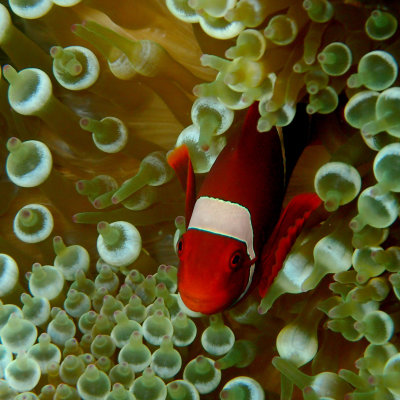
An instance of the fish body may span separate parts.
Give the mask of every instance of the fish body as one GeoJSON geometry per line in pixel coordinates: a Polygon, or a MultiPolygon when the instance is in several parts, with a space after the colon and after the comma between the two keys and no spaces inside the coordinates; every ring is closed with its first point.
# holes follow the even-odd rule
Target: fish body
{"type": "MultiPolygon", "coordinates": [[[[275,128],[268,132],[258,132],[256,128],[259,115],[256,105],[250,108],[243,127],[232,134],[206,177],[196,199],[194,188],[194,177],[189,160],[188,172],[184,179],[187,189],[187,208],[186,217],[189,222],[185,233],[178,243],[177,249],[180,262],[178,270],[178,288],[182,300],[189,309],[206,314],[214,314],[232,306],[252,290],[262,279],[266,272],[267,265],[261,265],[261,259],[266,260],[263,250],[272,234],[280,215],[285,188],[285,158],[283,152],[281,137],[275,128]]],[[[177,161],[174,154],[168,158],[170,163],[177,171],[177,161]]],[[[273,251],[279,241],[275,234],[274,244],[268,246],[273,251]]],[[[284,218],[280,224],[291,226],[293,222],[284,218]]],[[[305,210],[301,209],[300,216],[304,215],[305,210]]],[[[307,211],[309,204],[303,202],[307,211]]],[[[300,215],[295,212],[294,220],[300,215]]]]}

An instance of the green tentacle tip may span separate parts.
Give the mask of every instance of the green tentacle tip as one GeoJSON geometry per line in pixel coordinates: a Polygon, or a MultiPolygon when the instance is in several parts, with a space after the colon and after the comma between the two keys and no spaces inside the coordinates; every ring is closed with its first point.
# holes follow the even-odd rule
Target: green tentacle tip
{"type": "Polygon", "coordinates": [[[37,243],[45,240],[52,232],[54,224],[52,215],[46,207],[38,204],[30,204],[20,209],[14,219],[13,227],[15,235],[22,241],[26,243],[37,243]]]}
{"type": "MultiPolygon", "coordinates": [[[[103,303],[100,310],[100,314],[105,316],[111,320],[113,322],[115,322],[115,313],[119,311],[122,311],[123,307],[123,304],[111,295],[107,294],[103,299],[103,303]]],[[[114,292],[110,290],[109,292],[114,292]]]]}
{"type": "Polygon", "coordinates": [[[123,364],[123,362],[127,363],[132,370],[136,373],[141,372],[150,365],[151,361],[151,353],[149,349],[143,342],[143,338],[142,334],[138,331],[134,331],[131,335],[127,344],[123,346],[118,355],[118,362],[123,364]]]}
{"type": "Polygon", "coordinates": [[[264,67],[262,63],[257,61],[254,61],[246,57],[240,57],[233,60],[225,72],[221,74],[225,85],[230,89],[237,92],[242,92],[242,100],[247,102],[247,98],[251,99],[253,91],[256,94],[259,89],[258,98],[265,94],[267,89],[264,84],[264,82],[268,82],[264,67]]]}
{"type": "Polygon", "coordinates": [[[200,394],[206,394],[212,392],[219,384],[221,380],[221,371],[215,368],[212,360],[206,357],[200,355],[191,361],[187,364],[184,370],[183,376],[184,380],[188,381],[194,385],[200,394]]]}
{"type": "Polygon", "coordinates": [[[232,124],[234,115],[234,112],[215,99],[202,97],[196,100],[193,104],[191,112],[191,117],[194,124],[199,127],[200,132],[199,145],[203,147],[204,150],[208,150],[210,146],[211,137],[215,135],[219,135],[227,131],[232,124]]]}
{"type": "Polygon", "coordinates": [[[208,353],[213,355],[218,356],[225,354],[230,350],[234,344],[235,340],[235,336],[233,332],[229,327],[224,324],[221,314],[216,314],[210,317],[210,326],[205,329],[201,337],[201,342],[203,347],[208,353]]]}
{"type": "Polygon", "coordinates": [[[82,359],[77,356],[73,355],[67,355],[61,363],[59,371],[61,379],[66,383],[70,385],[74,385],[75,386],[80,376],[84,373],[85,365],[82,359]]]}
{"type": "MultiPolygon", "coordinates": [[[[102,195],[109,192],[114,191],[118,188],[118,184],[114,178],[108,175],[96,175],[93,179],[89,180],[80,180],[76,182],[76,189],[78,193],[82,195],[86,195],[91,202],[95,203],[95,199],[102,195]]],[[[101,208],[97,207],[94,203],[95,208],[101,208]]],[[[111,206],[111,199],[109,204],[111,206]]]]}
{"type": "Polygon", "coordinates": [[[58,345],[64,345],[67,340],[72,338],[75,336],[76,330],[75,322],[69,318],[64,310],[60,310],[55,316],[53,320],[49,323],[47,328],[47,332],[50,336],[53,342],[58,345]]]}
{"type": "Polygon", "coordinates": [[[129,366],[129,364],[125,362],[120,362],[122,363],[117,364],[110,370],[109,375],[112,384],[118,383],[122,384],[126,389],[130,388],[134,380],[135,376],[134,372],[132,370],[129,366]]]}
{"type": "Polygon", "coordinates": [[[169,318],[165,316],[161,310],[157,310],[153,315],[147,317],[142,325],[143,329],[143,335],[146,340],[150,343],[154,345],[160,345],[162,341],[164,336],[172,337],[173,333],[173,327],[171,322],[169,318]]]}
{"type": "Polygon", "coordinates": [[[54,67],[58,73],[70,74],[73,78],[81,73],[83,68],[82,65],[76,58],[73,54],[74,53],[70,54],[61,47],[59,46],[55,46],[50,49],[50,54],[53,59],[56,60],[54,67]]]}
{"type": "Polygon", "coordinates": [[[397,29],[398,23],[396,17],[389,13],[381,10],[373,10],[370,16],[367,20],[365,24],[365,30],[369,37],[374,40],[384,40],[388,39],[394,35],[397,29]]]}
{"type": "Polygon", "coordinates": [[[309,17],[312,20],[319,23],[323,23],[329,21],[333,17],[334,13],[334,8],[332,4],[327,0],[303,0],[303,8],[306,10],[309,17]]]}
{"type": "Polygon", "coordinates": [[[365,189],[359,196],[358,201],[358,210],[359,214],[350,222],[350,227],[353,231],[358,232],[367,224],[376,228],[385,228],[391,226],[398,216],[399,205],[395,196],[390,192],[382,192],[379,187],[376,185],[365,189]]]}
{"type": "Polygon", "coordinates": [[[332,87],[328,86],[321,89],[315,94],[310,94],[309,104],[307,106],[306,110],[308,114],[312,114],[316,113],[327,114],[332,113],[337,107],[339,103],[338,95],[332,87]]]}
{"type": "Polygon", "coordinates": [[[367,282],[368,279],[372,277],[379,276],[385,269],[385,265],[378,262],[374,255],[382,250],[380,247],[374,247],[363,247],[354,251],[352,258],[353,267],[356,272],[357,270],[357,282],[362,284],[367,282]]]}
{"type": "Polygon", "coordinates": [[[97,148],[107,153],[115,153],[121,151],[126,146],[128,139],[128,130],[125,124],[120,119],[113,117],[105,117],[99,121],[89,118],[82,118],[80,121],[81,128],[92,133],[93,140],[97,148]]]}
{"type": "Polygon", "coordinates": [[[391,338],[393,334],[394,330],[394,324],[392,318],[386,313],[382,311],[378,310],[369,313],[360,321],[355,322],[354,325],[355,329],[366,337],[366,338],[371,344],[380,345],[387,343],[391,338]]]}
{"type": "Polygon", "coordinates": [[[111,384],[109,378],[105,373],[101,371],[93,364],[87,366],[85,371],[79,378],[77,382],[77,389],[79,394],[83,400],[96,400],[100,398],[104,398],[110,392],[111,388],[111,384]]]}
{"type": "MultiPolygon", "coordinates": [[[[154,276],[153,275],[149,275],[139,283],[137,285],[135,289],[136,295],[138,295],[142,301],[145,305],[149,305],[154,302],[154,301],[156,297],[156,280],[154,276]]],[[[146,310],[146,314],[149,315],[149,310],[148,307],[146,310]]]]}
{"type": "Polygon", "coordinates": [[[173,342],[169,336],[164,336],[160,345],[160,348],[152,354],[152,361],[150,366],[154,371],[157,375],[163,379],[169,379],[175,376],[180,370],[182,365],[182,361],[181,356],[178,351],[173,348],[173,342]]]}
{"type": "Polygon", "coordinates": [[[264,30],[264,36],[275,44],[280,45],[287,45],[291,43],[295,40],[297,36],[298,30],[297,24],[295,20],[285,15],[277,15],[270,20],[267,26],[264,30]]]}
{"type": "Polygon", "coordinates": [[[106,262],[111,265],[122,267],[130,264],[137,259],[141,251],[141,245],[142,243],[139,231],[130,223],[123,221],[119,221],[109,224],[106,222],[100,222],[97,227],[99,234],[97,242],[97,249],[102,259],[106,262]]]}
{"type": "Polygon", "coordinates": [[[48,104],[52,98],[52,85],[50,79],[46,73],[39,69],[35,68],[27,68],[17,72],[11,65],[5,65],[3,68],[3,77],[9,82],[8,99],[11,106],[17,113],[24,115],[40,115],[41,112],[45,111],[48,104]]]}
{"type": "Polygon", "coordinates": [[[29,357],[26,354],[22,353],[18,357],[7,366],[5,370],[5,378],[8,384],[11,388],[20,392],[23,391],[30,391],[36,386],[39,381],[41,374],[40,368],[38,363],[33,359],[29,357]]]}
{"type": "Polygon", "coordinates": [[[323,165],[316,173],[314,181],[315,190],[319,197],[324,201],[325,207],[328,211],[336,211],[339,206],[346,204],[355,199],[359,192],[361,187],[361,178],[357,170],[352,166],[348,164],[340,162],[331,162],[323,165]]]}
{"type": "Polygon", "coordinates": [[[50,304],[48,299],[43,297],[35,296],[32,297],[26,293],[21,294],[21,301],[23,305],[22,309],[23,313],[25,319],[33,323],[37,326],[40,326],[47,322],[50,316],[50,304]]]}
{"type": "Polygon", "coordinates": [[[173,335],[172,339],[175,346],[182,347],[190,345],[194,340],[196,338],[197,330],[196,324],[183,312],[179,312],[176,317],[172,319],[173,331],[173,335]]]}
{"type": "Polygon", "coordinates": [[[136,378],[132,386],[131,391],[134,395],[136,400],[158,400],[165,399],[167,394],[167,389],[165,384],[162,379],[156,376],[154,372],[151,368],[146,368],[143,372],[142,377],[136,378]]]}
{"type": "Polygon", "coordinates": [[[28,355],[37,362],[43,374],[47,373],[47,367],[51,362],[60,363],[61,359],[61,352],[58,346],[50,342],[51,338],[47,333],[43,333],[39,336],[38,343],[32,346],[28,351],[28,355]]]}
{"type": "Polygon", "coordinates": [[[348,102],[345,107],[344,114],[345,118],[349,125],[355,128],[361,128],[368,123],[374,121],[376,117],[376,111],[375,113],[376,104],[379,94],[378,92],[372,91],[361,91],[350,98],[348,102]]]}
{"type": "Polygon", "coordinates": [[[279,333],[276,340],[277,348],[280,356],[293,362],[298,366],[303,365],[312,360],[317,352],[318,346],[317,332],[319,320],[322,315],[323,314],[314,312],[312,318],[308,315],[304,315],[304,313],[300,313],[296,319],[284,327],[279,333]]]}
{"type": "Polygon", "coordinates": [[[133,177],[124,182],[122,186],[117,191],[112,198],[112,202],[116,204],[126,199],[138,190],[146,185],[155,186],[159,186],[171,180],[174,176],[174,172],[167,162],[166,159],[165,153],[158,151],[150,154],[143,159],[140,165],[138,173],[133,177]]]}
{"type": "Polygon", "coordinates": [[[91,306],[90,298],[84,293],[76,291],[75,289],[70,289],[64,302],[64,308],[66,312],[74,318],[78,318],[90,310],[91,306]]]}
{"type": "Polygon", "coordinates": [[[66,280],[71,281],[75,281],[77,272],[81,271],[85,273],[89,270],[90,260],[89,254],[85,248],[79,245],[66,246],[60,236],[55,236],[53,239],[53,247],[56,254],[54,261],[54,266],[60,269],[66,280]]]}
{"type": "MultiPolygon", "coordinates": [[[[113,268],[101,259],[99,259],[96,266],[98,273],[94,281],[94,285],[97,292],[101,295],[104,290],[105,294],[103,295],[109,294],[113,295],[118,291],[119,281],[118,277],[113,270],[113,268]]],[[[101,298],[100,309],[104,304],[104,298],[101,298]]],[[[115,300],[111,295],[109,300],[107,297],[107,303],[112,299],[111,301],[115,300]]]]}
{"type": "Polygon", "coordinates": [[[3,345],[10,351],[14,353],[24,352],[29,350],[35,342],[37,337],[37,329],[33,323],[20,317],[16,313],[12,313],[4,327],[0,330],[0,334],[2,341],[3,345]]]}
{"type": "Polygon", "coordinates": [[[326,88],[329,82],[329,76],[323,71],[318,69],[316,70],[312,70],[307,72],[304,76],[304,81],[306,85],[307,91],[310,95],[318,93],[320,90],[326,88]]]}
{"type": "Polygon", "coordinates": [[[236,40],[236,45],[230,48],[225,52],[225,56],[230,59],[234,59],[240,57],[245,57],[255,61],[259,60],[264,54],[266,49],[266,42],[265,38],[260,31],[253,29],[247,29],[240,33],[236,40]]]}
{"type": "Polygon", "coordinates": [[[34,140],[30,140],[22,142],[17,137],[12,137],[7,142],[7,149],[9,152],[6,163],[6,172],[11,181],[18,186],[25,187],[33,187],[38,186],[44,182],[49,176],[52,170],[52,156],[47,146],[42,142],[34,140]]]}
{"type": "Polygon", "coordinates": [[[258,131],[263,132],[268,132],[275,126],[280,127],[288,126],[295,116],[296,112],[296,108],[291,104],[286,103],[281,107],[277,109],[274,103],[270,101],[267,96],[267,100],[262,98],[259,104],[259,108],[261,116],[258,121],[257,127],[258,131]],[[275,110],[271,112],[270,108],[275,110]]]}
{"type": "Polygon", "coordinates": [[[317,58],[324,72],[332,76],[339,76],[344,74],[348,71],[352,64],[352,55],[351,51],[347,45],[341,42],[333,42],[326,46],[323,51],[318,54],[317,58]]]}
{"type": "Polygon", "coordinates": [[[394,57],[386,51],[377,50],[365,54],[360,60],[358,66],[358,73],[351,75],[347,81],[347,85],[351,88],[356,88],[363,85],[370,90],[380,91],[389,88],[396,80],[398,73],[398,66],[394,57]]]}
{"type": "Polygon", "coordinates": [[[50,54],[53,59],[53,74],[60,85],[70,90],[82,90],[91,87],[98,79],[100,72],[100,65],[94,53],[90,50],[81,46],[70,46],[63,49],[61,46],[55,46],[50,49],[50,54]]]}
{"type": "Polygon", "coordinates": [[[112,357],[114,353],[116,348],[115,344],[113,340],[110,336],[106,335],[97,335],[94,339],[91,345],[90,349],[92,354],[98,359],[102,357],[112,357]]]}
{"type": "Polygon", "coordinates": [[[91,299],[95,291],[95,286],[93,281],[87,278],[86,279],[85,273],[81,270],[80,270],[75,273],[75,279],[73,283],[71,284],[70,289],[74,289],[82,292],[89,296],[91,299]]]}
{"type": "Polygon", "coordinates": [[[29,289],[33,296],[45,297],[50,301],[56,298],[61,292],[64,286],[64,278],[61,272],[56,268],[52,266],[42,266],[38,263],[34,263],[32,267],[32,272],[29,276],[29,289]]]}
{"type": "Polygon", "coordinates": [[[178,137],[176,144],[177,147],[183,144],[185,144],[188,148],[193,167],[195,173],[203,173],[208,172],[226,143],[226,138],[221,135],[215,137],[211,137],[208,150],[206,152],[203,147],[199,145],[200,135],[200,128],[193,124],[183,129],[178,137]]]}
{"type": "Polygon", "coordinates": [[[129,319],[125,312],[121,311],[122,310],[118,310],[114,312],[114,318],[117,324],[113,328],[110,335],[117,347],[121,348],[127,344],[132,333],[136,331],[142,334],[142,327],[137,321],[129,319]]]}

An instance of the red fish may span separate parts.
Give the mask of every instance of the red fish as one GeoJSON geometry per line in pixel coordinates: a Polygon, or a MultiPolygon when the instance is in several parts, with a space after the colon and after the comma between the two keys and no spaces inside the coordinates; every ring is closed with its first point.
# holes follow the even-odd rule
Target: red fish
{"type": "MultiPolygon", "coordinates": [[[[196,200],[194,175],[186,146],[181,146],[169,154],[168,162],[175,170],[182,183],[186,188],[186,212],[187,230],[178,243],[177,248],[180,261],[178,272],[178,289],[183,302],[189,309],[206,314],[214,314],[234,305],[258,285],[259,294],[264,295],[280,268],[288,251],[305,220],[321,203],[319,198],[314,194],[299,195],[292,200],[282,214],[279,220],[285,188],[285,161],[281,137],[275,128],[268,132],[259,133],[256,128],[259,115],[256,103],[249,110],[243,128],[232,133],[227,143],[204,180],[196,200]]],[[[295,159],[300,153],[299,149],[295,149],[295,159]]]]}

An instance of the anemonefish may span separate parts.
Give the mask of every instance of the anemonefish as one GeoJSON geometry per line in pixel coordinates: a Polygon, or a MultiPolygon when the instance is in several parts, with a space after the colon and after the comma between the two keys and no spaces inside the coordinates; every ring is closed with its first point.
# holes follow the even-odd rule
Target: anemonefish
{"type": "Polygon", "coordinates": [[[175,170],[181,182],[186,188],[186,212],[187,230],[177,244],[177,250],[180,261],[178,269],[178,288],[182,301],[189,309],[206,314],[213,314],[222,311],[238,302],[257,286],[261,295],[265,293],[277,274],[289,249],[305,220],[321,203],[319,198],[314,194],[305,194],[295,197],[281,214],[282,202],[285,190],[285,183],[304,145],[291,146],[291,154],[284,153],[284,136],[275,128],[268,132],[258,132],[256,127],[259,115],[256,103],[248,111],[243,128],[232,133],[227,143],[204,180],[197,197],[195,191],[195,179],[187,149],[184,145],[168,154],[168,162],[175,170]]]}

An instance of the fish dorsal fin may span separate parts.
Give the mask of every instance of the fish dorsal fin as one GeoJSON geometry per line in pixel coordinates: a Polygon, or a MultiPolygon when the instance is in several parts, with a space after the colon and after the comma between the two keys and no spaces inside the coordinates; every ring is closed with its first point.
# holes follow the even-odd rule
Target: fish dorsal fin
{"type": "Polygon", "coordinates": [[[284,261],[292,246],[304,225],[307,220],[312,214],[322,203],[321,199],[314,193],[304,193],[296,196],[291,200],[281,214],[280,218],[268,240],[262,250],[260,261],[260,267],[262,271],[261,281],[258,287],[259,293],[263,298],[267,290],[272,283],[282,266],[284,261]]]}
{"type": "Polygon", "coordinates": [[[170,166],[174,169],[177,176],[186,194],[185,205],[185,212],[186,226],[188,226],[193,210],[196,198],[195,176],[187,146],[184,144],[174,149],[168,153],[167,157],[167,161],[170,166]]]}

